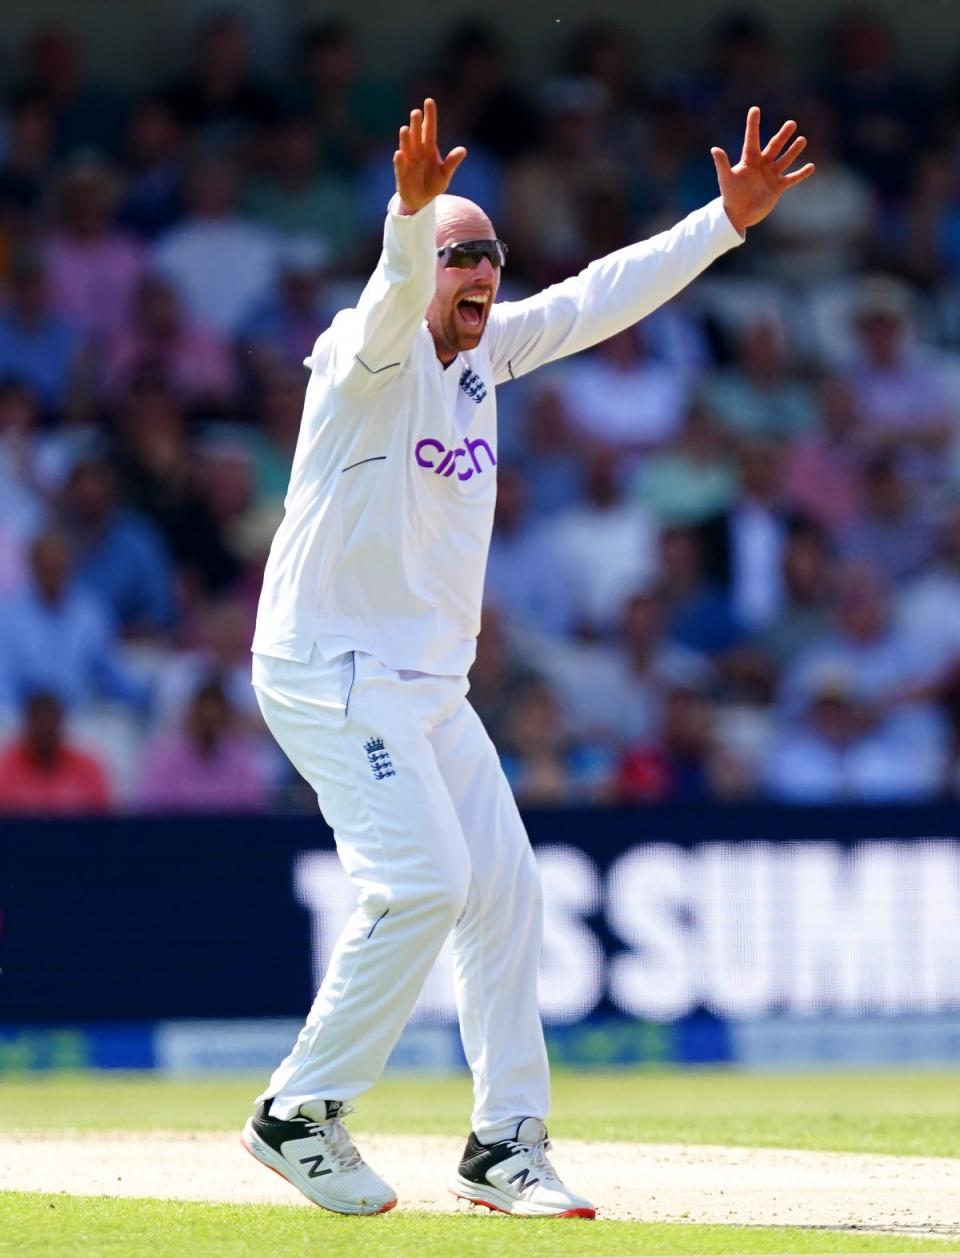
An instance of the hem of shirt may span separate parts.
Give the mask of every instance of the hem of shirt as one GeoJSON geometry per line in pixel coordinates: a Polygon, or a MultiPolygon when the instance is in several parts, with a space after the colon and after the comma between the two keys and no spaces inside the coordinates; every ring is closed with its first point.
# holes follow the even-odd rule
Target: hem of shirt
{"type": "Polygon", "coordinates": [[[302,663],[308,662],[312,652],[312,642],[305,646],[298,643],[291,644],[281,643],[263,643],[255,638],[250,648],[251,654],[271,658],[302,663]]]}
{"type": "Polygon", "coordinates": [[[266,642],[255,637],[251,650],[252,654],[302,663],[308,662],[315,647],[323,661],[328,662],[350,651],[355,651],[372,656],[385,667],[394,671],[410,671],[440,677],[466,678],[474,661],[476,652],[475,643],[466,644],[459,659],[451,659],[450,654],[439,660],[427,659],[418,654],[397,653],[389,645],[371,642],[353,634],[326,634],[293,642],[266,642]]]}

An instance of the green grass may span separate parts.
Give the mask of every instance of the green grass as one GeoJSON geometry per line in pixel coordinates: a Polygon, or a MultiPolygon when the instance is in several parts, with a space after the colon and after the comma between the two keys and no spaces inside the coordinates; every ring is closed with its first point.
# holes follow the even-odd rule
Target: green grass
{"type": "MultiPolygon", "coordinates": [[[[552,1133],[555,1137],[650,1142],[684,1142],[917,1155],[960,1157],[960,1075],[948,1072],[762,1076],[719,1071],[669,1072],[636,1071],[615,1073],[555,1072],[552,1133]]],[[[0,1126],[7,1129],[236,1129],[241,1125],[263,1080],[234,1078],[188,1081],[109,1073],[101,1075],[0,1076],[0,1126]]],[[[466,1135],[470,1105],[470,1085],[465,1077],[426,1080],[388,1078],[360,1100],[350,1127],[362,1131],[466,1135]]]]}
{"type": "Polygon", "coordinates": [[[397,1212],[371,1219],[354,1219],[283,1206],[229,1206],[133,1199],[79,1198],[48,1194],[0,1193],[0,1255],[34,1258],[57,1255],[168,1258],[202,1255],[206,1258],[266,1258],[281,1254],[289,1258],[400,1258],[401,1254],[424,1258],[512,1258],[513,1254],[530,1258],[625,1258],[632,1255],[697,1254],[950,1252],[950,1244],[907,1237],[808,1229],[707,1226],[603,1222],[513,1220],[490,1216],[431,1216],[397,1212]]]}
{"type": "MultiPolygon", "coordinates": [[[[753,1228],[610,1221],[509,1220],[482,1214],[434,1215],[400,1211],[376,1219],[352,1219],[283,1206],[241,1206],[26,1193],[0,1193],[0,1258],[63,1255],[166,1258],[272,1257],[428,1258],[453,1256],[503,1258],[624,1258],[628,1255],[687,1254],[957,1252],[957,1243],[901,1235],[824,1229],[753,1228]]],[[[588,1139],[693,1142],[960,1157],[960,1091],[957,1074],[940,1073],[761,1076],[715,1071],[670,1073],[641,1070],[617,1073],[555,1073],[553,1135],[588,1139]]],[[[10,1129],[235,1130],[242,1124],[262,1080],[229,1078],[186,1081],[112,1074],[0,1076],[0,1127],[10,1129]]],[[[465,1134],[470,1106],[470,1087],[466,1077],[424,1080],[392,1076],[363,1098],[351,1125],[356,1131],[465,1134]]]]}

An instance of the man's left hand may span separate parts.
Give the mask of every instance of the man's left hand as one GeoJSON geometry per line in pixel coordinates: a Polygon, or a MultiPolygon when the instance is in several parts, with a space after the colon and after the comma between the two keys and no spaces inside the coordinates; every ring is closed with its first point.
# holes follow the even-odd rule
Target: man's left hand
{"type": "Polygon", "coordinates": [[[711,149],[725,210],[733,226],[741,233],[767,216],[787,189],[809,178],[815,171],[814,163],[809,163],[793,173],[786,173],[806,147],[806,139],[800,135],[787,145],[798,128],[795,121],[786,121],[762,150],[760,143],[760,109],[755,106],[748,110],[743,148],[739,162],[733,167],[725,151],[717,146],[711,149]]]}

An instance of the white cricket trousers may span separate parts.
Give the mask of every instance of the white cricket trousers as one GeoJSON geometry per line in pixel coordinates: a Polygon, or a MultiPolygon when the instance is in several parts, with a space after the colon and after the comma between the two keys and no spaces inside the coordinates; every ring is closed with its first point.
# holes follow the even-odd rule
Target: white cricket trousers
{"type": "Polygon", "coordinates": [[[316,646],[308,664],[254,655],[253,682],[264,720],[283,751],[317,794],[320,809],[334,833],[339,858],[357,890],[358,903],[338,941],[309,1016],[290,1055],[278,1067],[260,1101],[272,1096],[271,1114],[283,1119],[297,1115],[300,1106],[327,1099],[350,1100],[378,1080],[445,940],[453,931],[455,992],[462,1040],[474,1083],[473,1129],[481,1138],[500,1139],[523,1116],[546,1118],[549,1106],[548,1066],[537,1002],[537,975],[542,933],[542,902],[538,870],[519,813],[492,743],[466,697],[466,679],[391,670],[366,653],[350,652],[324,663],[316,646]]]}

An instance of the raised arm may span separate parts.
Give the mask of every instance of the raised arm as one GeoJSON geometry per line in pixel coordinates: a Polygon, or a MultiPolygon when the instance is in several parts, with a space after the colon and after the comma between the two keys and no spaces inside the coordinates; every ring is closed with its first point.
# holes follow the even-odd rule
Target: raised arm
{"type": "Polygon", "coordinates": [[[496,383],[515,378],[543,364],[590,347],[632,325],[677,294],[720,255],[743,242],[745,230],[769,214],[785,190],[814,173],[812,163],[789,175],[786,171],[804,149],[806,141],[801,136],[785,147],[796,130],[796,122],[786,122],[763,150],[759,141],[760,110],[754,106],[748,113],[741,160],[733,167],[723,149],[712,149],[722,195],[668,231],[594,261],[579,274],[524,301],[494,305],[488,324],[488,341],[496,383]]]}
{"type": "Polygon", "coordinates": [[[381,257],[355,308],[338,317],[335,326],[335,368],[338,386],[359,392],[374,390],[388,382],[407,359],[434,292],[436,267],[434,199],[445,190],[467,151],[457,147],[442,159],[437,146],[437,110],[434,100],[427,99],[422,109],[412,110],[409,124],[400,129],[399,146],[393,157],[396,192],[388,207],[381,257]]]}

